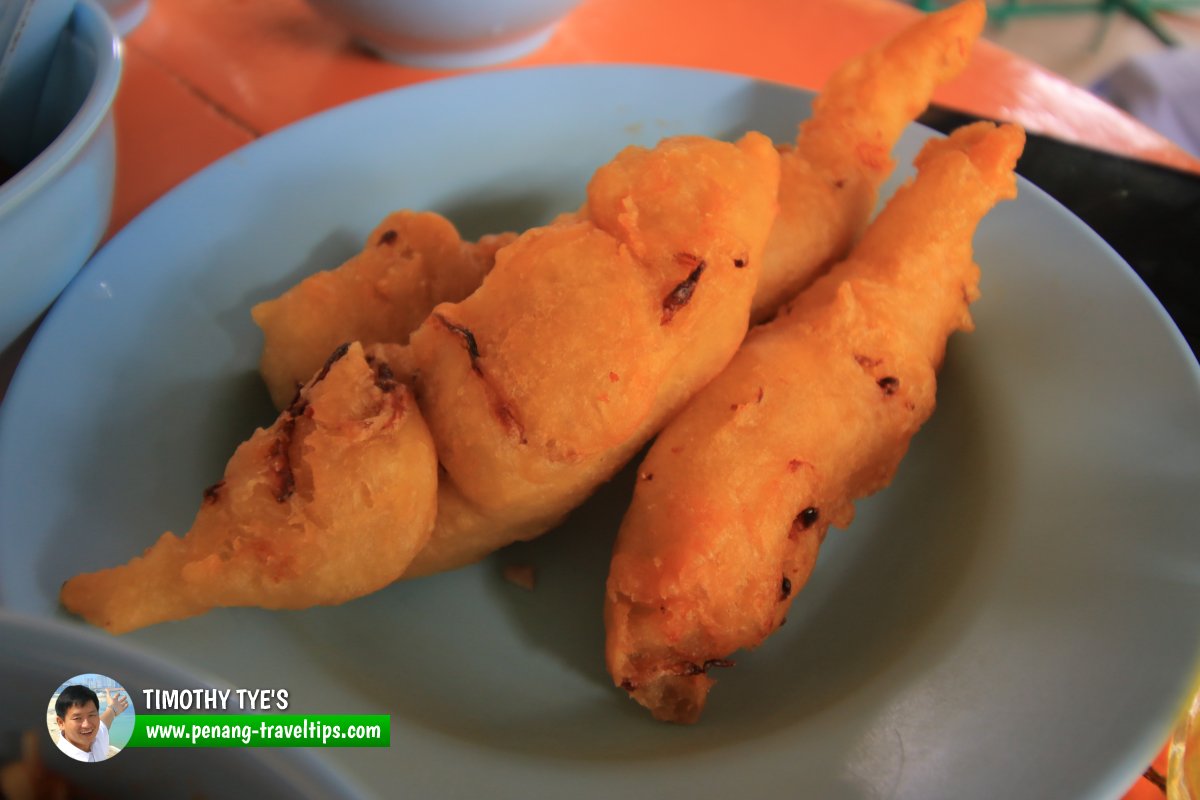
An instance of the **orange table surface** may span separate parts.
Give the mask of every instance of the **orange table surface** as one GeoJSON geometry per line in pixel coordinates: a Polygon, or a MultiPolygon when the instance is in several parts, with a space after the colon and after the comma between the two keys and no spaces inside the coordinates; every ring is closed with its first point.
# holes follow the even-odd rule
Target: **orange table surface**
{"type": "MultiPolygon", "coordinates": [[[[126,69],[116,108],[118,132],[118,182],[111,230],[117,230],[162,193],[222,155],[255,138],[314,113],[363,96],[458,73],[417,69],[386,63],[355,47],[348,34],[310,9],[303,0],[152,0],[148,17],[126,40],[126,69]]],[[[693,67],[733,72],[810,89],[819,88],[836,66],[911,22],[920,13],[903,3],[884,0],[584,0],[541,50],[497,69],[571,63],[636,63],[693,67]]],[[[935,101],[974,114],[1022,123],[1027,129],[1100,149],[1200,173],[1200,162],[1157,133],[1072,83],[984,41],[980,43],[965,74],[936,93],[935,101]]]]}
{"type": "MultiPolygon", "coordinates": [[[[125,73],[117,102],[118,172],[112,231],[119,229],[167,190],[223,155],[256,138],[312,114],[364,96],[458,73],[417,69],[386,63],[355,47],[344,30],[316,15],[302,0],[152,0],[149,16],[127,39],[125,73]]],[[[540,51],[495,69],[576,63],[636,63],[704,68],[736,73],[817,90],[839,64],[910,23],[920,13],[903,3],[879,0],[585,0],[540,51]]],[[[1200,173],[1200,162],[1157,133],[1070,82],[986,42],[979,43],[966,73],[937,92],[935,101],[976,115],[1018,122],[1028,129],[1078,144],[1200,173]]],[[[1140,780],[1126,800],[1161,798],[1164,792],[1150,780],[1140,780]]]]}

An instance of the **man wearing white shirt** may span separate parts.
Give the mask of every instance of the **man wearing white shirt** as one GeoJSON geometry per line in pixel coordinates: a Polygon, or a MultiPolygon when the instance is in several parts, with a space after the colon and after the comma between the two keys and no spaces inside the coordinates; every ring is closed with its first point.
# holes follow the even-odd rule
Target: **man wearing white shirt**
{"type": "Polygon", "coordinates": [[[60,734],[57,743],[60,750],[75,760],[87,762],[103,761],[108,757],[109,743],[109,728],[114,718],[128,707],[128,701],[120,693],[114,698],[106,688],[106,709],[102,715],[99,711],[99,698],[93,690],[83,685],[71,685],[64,688],[56,700],[55,707],[60,734]]]}

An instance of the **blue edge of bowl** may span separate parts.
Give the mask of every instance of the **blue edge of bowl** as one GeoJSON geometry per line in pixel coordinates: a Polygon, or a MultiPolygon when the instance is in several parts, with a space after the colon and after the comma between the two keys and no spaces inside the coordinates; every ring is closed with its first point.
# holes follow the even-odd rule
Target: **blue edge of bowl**
{"type": "Polygon", "coordinates": [[[110,111],[119,84],[122,66],[122,56],[120,39],[112,22],[104,11],[92,0],[78,0],[69,23],[69,30],[94,49],[97,63],[96,75],[77,112],[47,147],[0,186],[0,218],[62,172],[93,136],[110,111]]]}

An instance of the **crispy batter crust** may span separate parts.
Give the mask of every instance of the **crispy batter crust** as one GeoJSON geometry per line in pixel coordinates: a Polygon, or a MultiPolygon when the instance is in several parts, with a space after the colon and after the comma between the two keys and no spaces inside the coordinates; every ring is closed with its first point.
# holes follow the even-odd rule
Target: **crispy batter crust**
{"type": "Polygon", "coordinates": [[[753,322],[762,322],[836,261],[845,257],[875,209],[878,189],[893,169],[891,151],[905,128],[926,108],[936,88],[961,73],[987,18],[984,0],[967,0],[925,17],[880,46],[846,63],[829,78],[814,103],[812,116],[801,125],[795,147],[783,149],[781,160],[780,210],[765,251],[765,262],[752,309],[753,322]]]}
{"type": "MultiPolygon", "coordinates": [[[[936,86],[956,76],[966,64],[972,42],[978,37],[986,16],[983,0],[967,0],[916,24],[887,43],[847,63],[831,77],[814,104],[813,116],[801,125],[796,143],[782,150],[779,213],[764,252],[752,312],[753,321],[762,321],[836,260],[846,254],[874,209],[878,187],[892,170],[890,151],[906,125],[926,107],[936,86]]],[[[459,302],[474,291],[492,267],[497,250],[513,241],[515,234],[503,233],[464,243],[451,223],[435,213],[402,211],[390,215],[370,234],[361,252],[337,268],[312,275],[276,299],[257,304],[251,313],[265,334],[261,370],[277,408],[284,408],[297,386],[312,375],[331,348],[344,341],[404,343],[439,302],[459,302]]],[[[662,319],[670,320],[685,303],[701,277],[688,274],[663,298],[662,319]]],[[[696,257],[685,248],[676,253],[682,264],[696,257]]],[[[733,256],[736,266],[749,264],[749,252],[733,256]]],[[[571,211],[558,221],[577,221],[587,215],[571,211]]],[[[659,217],[645,223],[671,226],[675,222],[659,217]]],[[[693,262],[693,271],[709,265],[693,262]]]]}
{"type": "Polygon", "coordinates": [[[583,214],[526,233],[498,253],[496,265],[480,289],[461,303],[441,305],[412,338],[419,403],[432,431],[445,472],[439,490],[442,512],[429,546],[414,561],[409,577],[462,566],[514,540],[530,538],[547,530],[627,461],[683,402],[727,363],[744,335],[763,245],[775,212],[779,159],[768,139],[750,133],[735,145],[695,136],[670,139],[651,150],[629,147],[594,175],[583,214]]]}
{"type": "Polygon", "coordinates": [[[805,292],[773,322],[753,330],[732,363],[660,435],[640,468],[641,479],[615,545],[606,596],[607,660],[612,679],[661,720],[695,722],[713,682],[708,672],[738,649],[754,647],[777,628],[812,569],[828,526],[844,527],[853,519],[853,501],[886,486],[915,433],[934,409],[935,375],[950,333],[971,327],[967,304],[977,296],[978,270],[971,258],[971,238],[978,222],[997,200],[1015,195],[1013,168],[1025,141],[1020,129],[981,123],[929,144],[918,158],[919,178],[896,195],[849,258],[805,292]]]}
{"type": "Polygon", "coordinates": [[[475,290],[492,266],[496,250],[514,239],[516,234],[506,233],[485,237],[476,243],[464,242],[453,224],[433,212],[396,211],[384,219],[368,237],[361,251],[335,269],[315,273],[275,299],[256,304],[250,313],[265,335],[260,369],[277,409],[284,409],[300,386],[314,374],[330,351],[343,342],[404,344],[437,303],[460,300],[475,290]]]}
{"type": "MultiPolygon", "coordinates": [[[[652,150],[629,148],[595,174],[584,207],[519,238],[509,233],[465,244],[449,222],[437,215],[398,211],[379,224],[357,256],[253,310],[266,338],[261,368],[282,415],[270,429],[258,432],[233,455],[224,480],[208,489],[191,533],[182,539],[168,535],[131,565],[69,581],[62,596],[68,607],[116,631],[236,603],[288,607],[345,600],[371,591],[397,575],[420,576],[468,563],[513,540],[531,538],[549,529],[619,467],[728,361],[745,332],[752,301],[760,317],[844,250],[869,212],[878,183],[890,168],[887,153],[903,125],[925,105],[933,85],[961,69],[966,47],[978,32],[982,2],[968,0],[835,75],[794,147],[782,155],[788,187],[780,191],[779,156],[763,137],[752,133],[735,145],[687,136],[667,141],[652,150]],[[357,535],[386,549],[382,559],[323,558],[331,541],[357,535]],[[346,414],[378,440],[343,442],[316,422],[346,414]],[[418,326],[411,348],[388,345],[368,360],[356,344],[321,366],[339,341],[403,343],[418,326]],[[404,433],[383,430],[375,417],[376,397],[405,400],[392,416],[404,433]],[[325,490],[332,486],[366,501],[357,505],[325,490]],[[294,386],[316,372],[315,378],[293,404],[294,386]],[[787,222],[771,226],[779,203],[788,209],[787,222]],[[355,379],[341,378],[351,364],[367,364],[355,379]],[[389,516],[405,521],[383,542],[389,516]],[[437,505],[437,527],[430,537],[428,519],[437,505]]],[[[717,662],[711,659],[685,670],[692,679],[717,662]]],[[[882,376],[881,391],[897,390],[882,376]]]]}
{"type": "Polygon", "coordinates": [[[204,492],[200,509],[190,530],[181,538],[167,532],[140,557],[122,566],[77,576],[64,584],[60,598],[67,609],[116,634],[158,622],[192,616],[218,606],[251,605],[272,608],[300,608],[321,604],[336,604],[374,591],[397,579],[429,537],[436,511],[436,456],[431,438],[407,386],[396,379],[406,369],[383,348],[366,349],[357,344],[339,347],[269,428],[259,430],[233,453],[222,479],[204,492]]]}

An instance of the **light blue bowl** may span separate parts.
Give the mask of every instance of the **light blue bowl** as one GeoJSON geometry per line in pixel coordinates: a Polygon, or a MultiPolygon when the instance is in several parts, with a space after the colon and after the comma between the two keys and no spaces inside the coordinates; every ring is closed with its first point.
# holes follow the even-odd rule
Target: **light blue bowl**
{"type": "Polygon", "coordinates": [[[481,67],[515,59],[540,49],[550,38],[558,22],[577,6],[581,0],[442,0],[436,3],[425,0],[309,0],[309,4],[321,14],[343,26],[361,44],[386,60],[426,69],[457,69],[481,67]]]}
{"type": "Polygon", "coordinates": [[[7,347],[49,306],[87,260],[103,236],[110,219],[114,181],[115,149],[112,107],[121,72],[120,40],[108,16],[91,0],[79,0],[56,53],[32,135],[46,143],[36,157],[0,186],[0,348],[7,347]]]}

